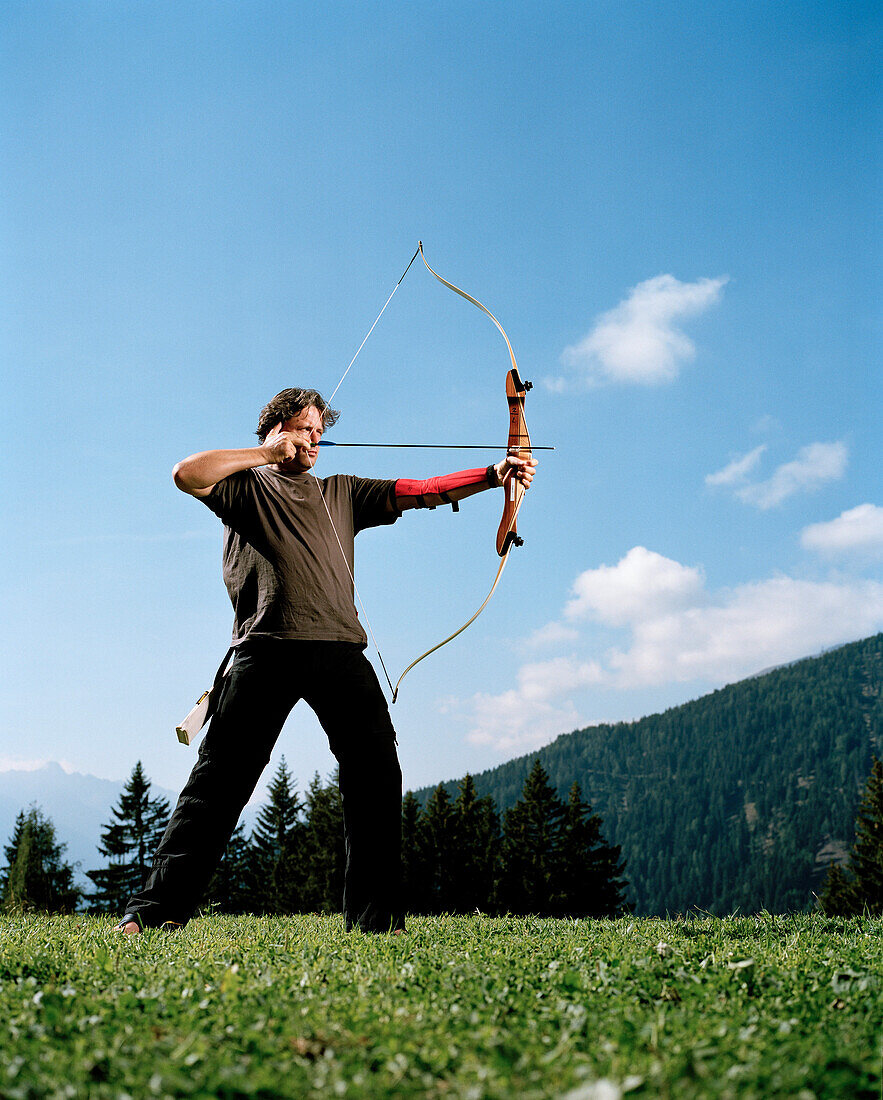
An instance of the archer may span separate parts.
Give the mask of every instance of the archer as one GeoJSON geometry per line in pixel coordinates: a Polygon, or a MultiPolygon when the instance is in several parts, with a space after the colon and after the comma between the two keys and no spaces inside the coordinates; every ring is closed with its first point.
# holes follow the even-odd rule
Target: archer
{"type": "Polygon", "coordinates": [[[234,610],[233,661],[221,684],[211,724],[200,746],[199,756],[155,854],[153,868],[142,890],[131,898],[117,929],[130,935],[154,926],[180,927],[191,918],[268,761],[289,712],[302,697],[315,712],[338,763],[347,848],[343,907],[347,930],[394,932],[405,928],[400,893],[402,777],[389,710],[375,672],[363,653],[368,642],[353,603],[354,537],[365,528],[393,524],[406,509],[452,504],[486,489],[516,481],[526,489],[534,476],[535,458],[510,454],[487,468],[467,470],[423,481],[369,479],[347,475],[313,477],[322,435],[339,417],[316,390],[291,388],[281,392],[260,412],[257,447],[196,453],[177,464],[173,474],[177,488],[203,501],[224,523],[223,576],[234,610]]]}

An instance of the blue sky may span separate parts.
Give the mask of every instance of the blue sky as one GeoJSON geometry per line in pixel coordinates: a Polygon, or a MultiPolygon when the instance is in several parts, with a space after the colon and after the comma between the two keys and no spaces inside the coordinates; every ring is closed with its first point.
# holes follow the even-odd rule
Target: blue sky
{"type": "MultiPolygon", "coordinates": [[[[472,628],[409,675],[393,713],[408,787],[487,768],[576,727],[652,713],[769,666],[883,629],[883,498],[880,491],[879,20],[864,3],[432,3],[8,2],[2,6],[3,578],[4,630],[0,768],[51,760],[110,779],[127,775],[138,758],[157,784],[180,787],[195,757],[172,732],[210,678],[227,644],[231,615],[221,581],[218,520],[171,484],[173,462],[201,448],[250,445],[260,406],[289,384],[332,390],[421,238],[431,265],[489,306],[507,329],[531,391],[526,412],[534,443],[552,444],[518,520],[526,545],[513,553],[494,600],[472,628]]],[[[414,265],[337,395],[339,441],[504,443],[506,348],[490,321],[414,265]]],[[[484,598],[497,565],[493,544],[502,501],[488,492],[460,509],[408,514],[392,528],[365,533],[357,546],[357,582],[391,674],[463,622],[484,598]]],[[[421,477],[492,460],[465,452],[342,451],[323,453],[319,472],[421,477]]],[[[311,711],[297,707],[278,745],[301,783],[334,765],[311,711]]]]}

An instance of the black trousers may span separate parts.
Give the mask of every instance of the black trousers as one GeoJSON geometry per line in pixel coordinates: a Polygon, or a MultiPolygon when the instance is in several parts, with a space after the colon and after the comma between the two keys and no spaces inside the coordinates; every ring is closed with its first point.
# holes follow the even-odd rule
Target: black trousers
{"type": "Polygon", "coordinates": [[[242,812],[266,766],[286,718],[301,697],[316,713],[339,765],[346,848],[346,865],[343,905],[347,929],[384,932],[404,925],[400,904],[402,778],[389,711],[375,673],[358,643],[257,640],[241,644],[225,679],[214,715],[199,750],[199,756],[156,852],[153,868],[141,892],[131,898],[125,912],[137,913],[146,928],[171,920],[185,924],[199,904],[242,812]]]}

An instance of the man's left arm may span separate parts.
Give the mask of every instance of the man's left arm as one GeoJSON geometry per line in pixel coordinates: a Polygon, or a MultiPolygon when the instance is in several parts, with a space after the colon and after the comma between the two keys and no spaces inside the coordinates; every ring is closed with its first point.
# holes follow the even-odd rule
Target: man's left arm
{"type": "Polygon", "coordinates": [[[424,480],[398,479],[388,506],[388,510],[398,512],[419,507],[432,508],[446,504],[456,507],[459,501],[487,489],[503,486],[513,477],[521,481],[525,489],[529,488],[538,461],[532,457],[523,459],[512,453],[496,464],[482,468],[461,471],[424,480]]]}

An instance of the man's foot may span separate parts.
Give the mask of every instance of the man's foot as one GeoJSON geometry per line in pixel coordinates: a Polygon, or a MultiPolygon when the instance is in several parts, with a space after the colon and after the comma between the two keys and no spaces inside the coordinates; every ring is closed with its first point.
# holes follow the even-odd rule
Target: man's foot
{"type": "Polygon", "coordinates": [[[128,935],[139,935],[142,931],[141,921],[136,914],[126,913],[115,927],[115,931],[128,935]]]}

